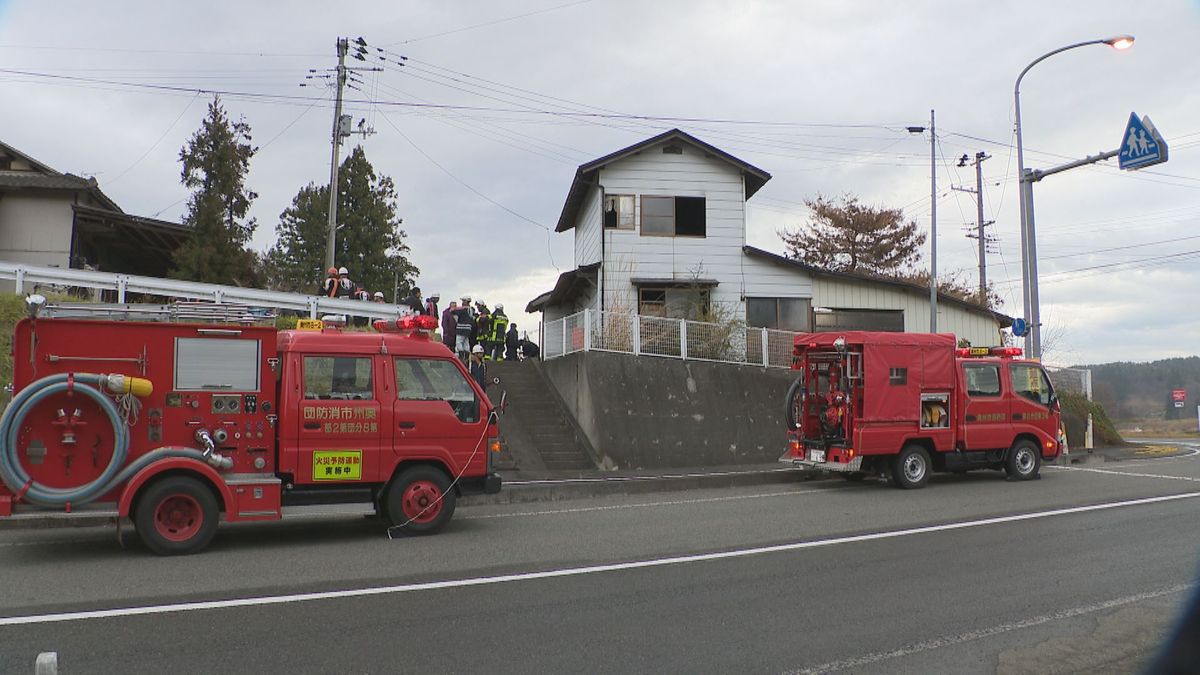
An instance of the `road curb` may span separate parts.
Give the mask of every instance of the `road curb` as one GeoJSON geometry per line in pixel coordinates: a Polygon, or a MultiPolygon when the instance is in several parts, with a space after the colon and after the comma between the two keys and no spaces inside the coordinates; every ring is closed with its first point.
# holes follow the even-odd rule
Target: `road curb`
{"type": "MultiPolygon", "coordinates": [[[[788,467],[764,467],[759,469],[684,472],[653,475],[604,475],[561,478],[533,478],[507,477],[499,494],[463,497],[459,505],[485,505],[564,501],[598,497],[627,495],[789,483],[818,478],[819,474],[788,467]]],[[[9,518],[0,518],[0,531],[93,527],[113,524],[115,518],[110,515],[67,516],[58,512],[25,513],[9,518]]]]}
{"type": "Polygon", "coordinates": [[[789,483],[816,478],[818,474],[793,468],[772,467],[754,470],[698,472],[649,475],[600,476],[572,478],[516,479],[505,482],[499,494],[465,498],[459,503],[475,505],[559,501],[607,496],[640,494],[701,489],[708,489],[789,483]]]}

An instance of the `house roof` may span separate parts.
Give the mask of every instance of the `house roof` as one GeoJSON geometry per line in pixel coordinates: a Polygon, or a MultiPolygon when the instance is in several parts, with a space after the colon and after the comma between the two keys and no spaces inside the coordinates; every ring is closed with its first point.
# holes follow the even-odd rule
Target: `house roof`
{"type": "MultiPolygon", "coordinates": [[[[928,286],[901,280],[861,273],[834,271],[818,267],[790,258],[750,246],[744,246],[743,251],[748,255],[787,267],[802,270],[812,275],[890,286],[911,293],[920,293],[928,297],[929,291],[928,286]]],[[[1013,319],[1006,315],[967,301],[939,292],[938,301],[954,305],[972,312],[987,315],[996,319],[1002,327],[1011,326],[1013,319]]]]}
{"type": "Polygon", "coordinates": [[[550,291],[541,294],[529,302],[525,311],[529,313],[534,313],[542,310],[546,305],[559,304],[572,299],[577,295],[580,289],[581,282],[586,282],[590,276],[599,269],[599,263],[594,263],[561,273],[554,288],[550,291]]]}
{"type": "Polygon", "coordinates": [[[19,158],[33,166],[36,171],[45,173],[58,174],[59,172],[28,155],[20,151],[12,146],[0,141],[0,151],[7,155],[19,158]]]}
{"type": "Polygon", "coordinates": [[[0,154],[21,159],[32,166],[32,171],[16,170],[0,170],[0,189],[35,189],[87,191],[106,208],[120,212],[121,208],[101,191],[95,178],[85,178],[68,173],[64,174],[7,144],[0,141],[0,154]]]}
{"type": "Polygon", "coordinates": [[[573,227],[588,190],[596,185],[596,172],[610,164],[635,154],[650,146],[669,141],[677,140],[702,150],[707,154],[727,162],[741,171],[745,179],[745,198],[748,199],[760,189],[772,177],[769,173],[742,160],[683,131],[676,128],[609,154],[579,166],[575,174],[556,228],[556,232],[563,232],[573,227]]]}

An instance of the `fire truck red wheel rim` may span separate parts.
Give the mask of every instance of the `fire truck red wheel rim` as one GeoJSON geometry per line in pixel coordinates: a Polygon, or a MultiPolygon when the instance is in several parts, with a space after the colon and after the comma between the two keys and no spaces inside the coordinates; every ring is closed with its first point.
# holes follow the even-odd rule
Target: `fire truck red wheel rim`
{"type": "Polygon", "coordinates": [[[181,542],[189,540],[199,532],[204,522],[204,512],[199,502],[192,495],[182,494],[173,494],[160,501],[155,510],[154,519],[155,530],[162,538],[174,542],[181,542]]]}
{"type": "Polygon", "coordinates": [[[442,510],[442,492],[438,485],[431,481],[418,479],[405,488],[402,499],[402,507],[405,517],[414,523],[426,523],[435,519],[442,510]]]}

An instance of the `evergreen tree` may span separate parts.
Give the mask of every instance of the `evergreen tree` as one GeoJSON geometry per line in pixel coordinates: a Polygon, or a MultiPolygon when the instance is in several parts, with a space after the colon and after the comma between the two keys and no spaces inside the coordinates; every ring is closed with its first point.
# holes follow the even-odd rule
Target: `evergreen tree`
{"type": "Polygon", "coordinates": [[[232,122],[218,98],[214,96],[202,125],[180,151],[181,182],[192,191],[183,222],[192,229],[192,236],[174,253],[173,278],[224,284],[251,285],[255,279],[256,255],[245,248],[256,226],[254,219],[245,219],[251,203],[258,195],[244,185],[250,161],[258,149],[251,145],[250,126],[242,119],[232,122]]]}
{"type": "MultiPolygon", "coordinates": [[[[391,297],[394,284],[408,289],[420,271],[409,262],[405,231],[399,229],[402,221],[396,214],[396,197],[394,183],[390,178],[376,173],[361,146],[356,146],[342,163],[339,172],[339,198],[337,218],[341,228],[337,231],[335,265],[349,268],[352,278],[359,286],[372,292],[381,291],[393,302],[399,299],[391,297]]],[[[324,265],[328,231],[328,187],[309,184],[297,193],[291,206],[281,213],[277,233],[277,242],[267,254],[266,270],[273,288],[308,293],[317,292],[324,275],[324,265]]]]}
{"type": "Polygon", "coordinates": [[[790,256],[809,264],[834,271],[857,272],[891,276],[907,271],[920,256],[919,248],[926,240],[926,234],[918,232],[915,221],[905,222],[901,210],[864,206],[853,195],[844,195],[839,204],[822,196],[805,202],[812,213],[811,221],[801,228],[779,232],[790,256]]]}

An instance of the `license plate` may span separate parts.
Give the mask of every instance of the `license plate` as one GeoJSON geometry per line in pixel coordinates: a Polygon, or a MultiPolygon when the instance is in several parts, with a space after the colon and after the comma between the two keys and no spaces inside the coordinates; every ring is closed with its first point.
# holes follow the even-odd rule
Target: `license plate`
{"type": "Polygon", "coordinates": [[[808,455],[809,461],[818,462],[825,462],[825,450],[809,450],[808,455]]]}

